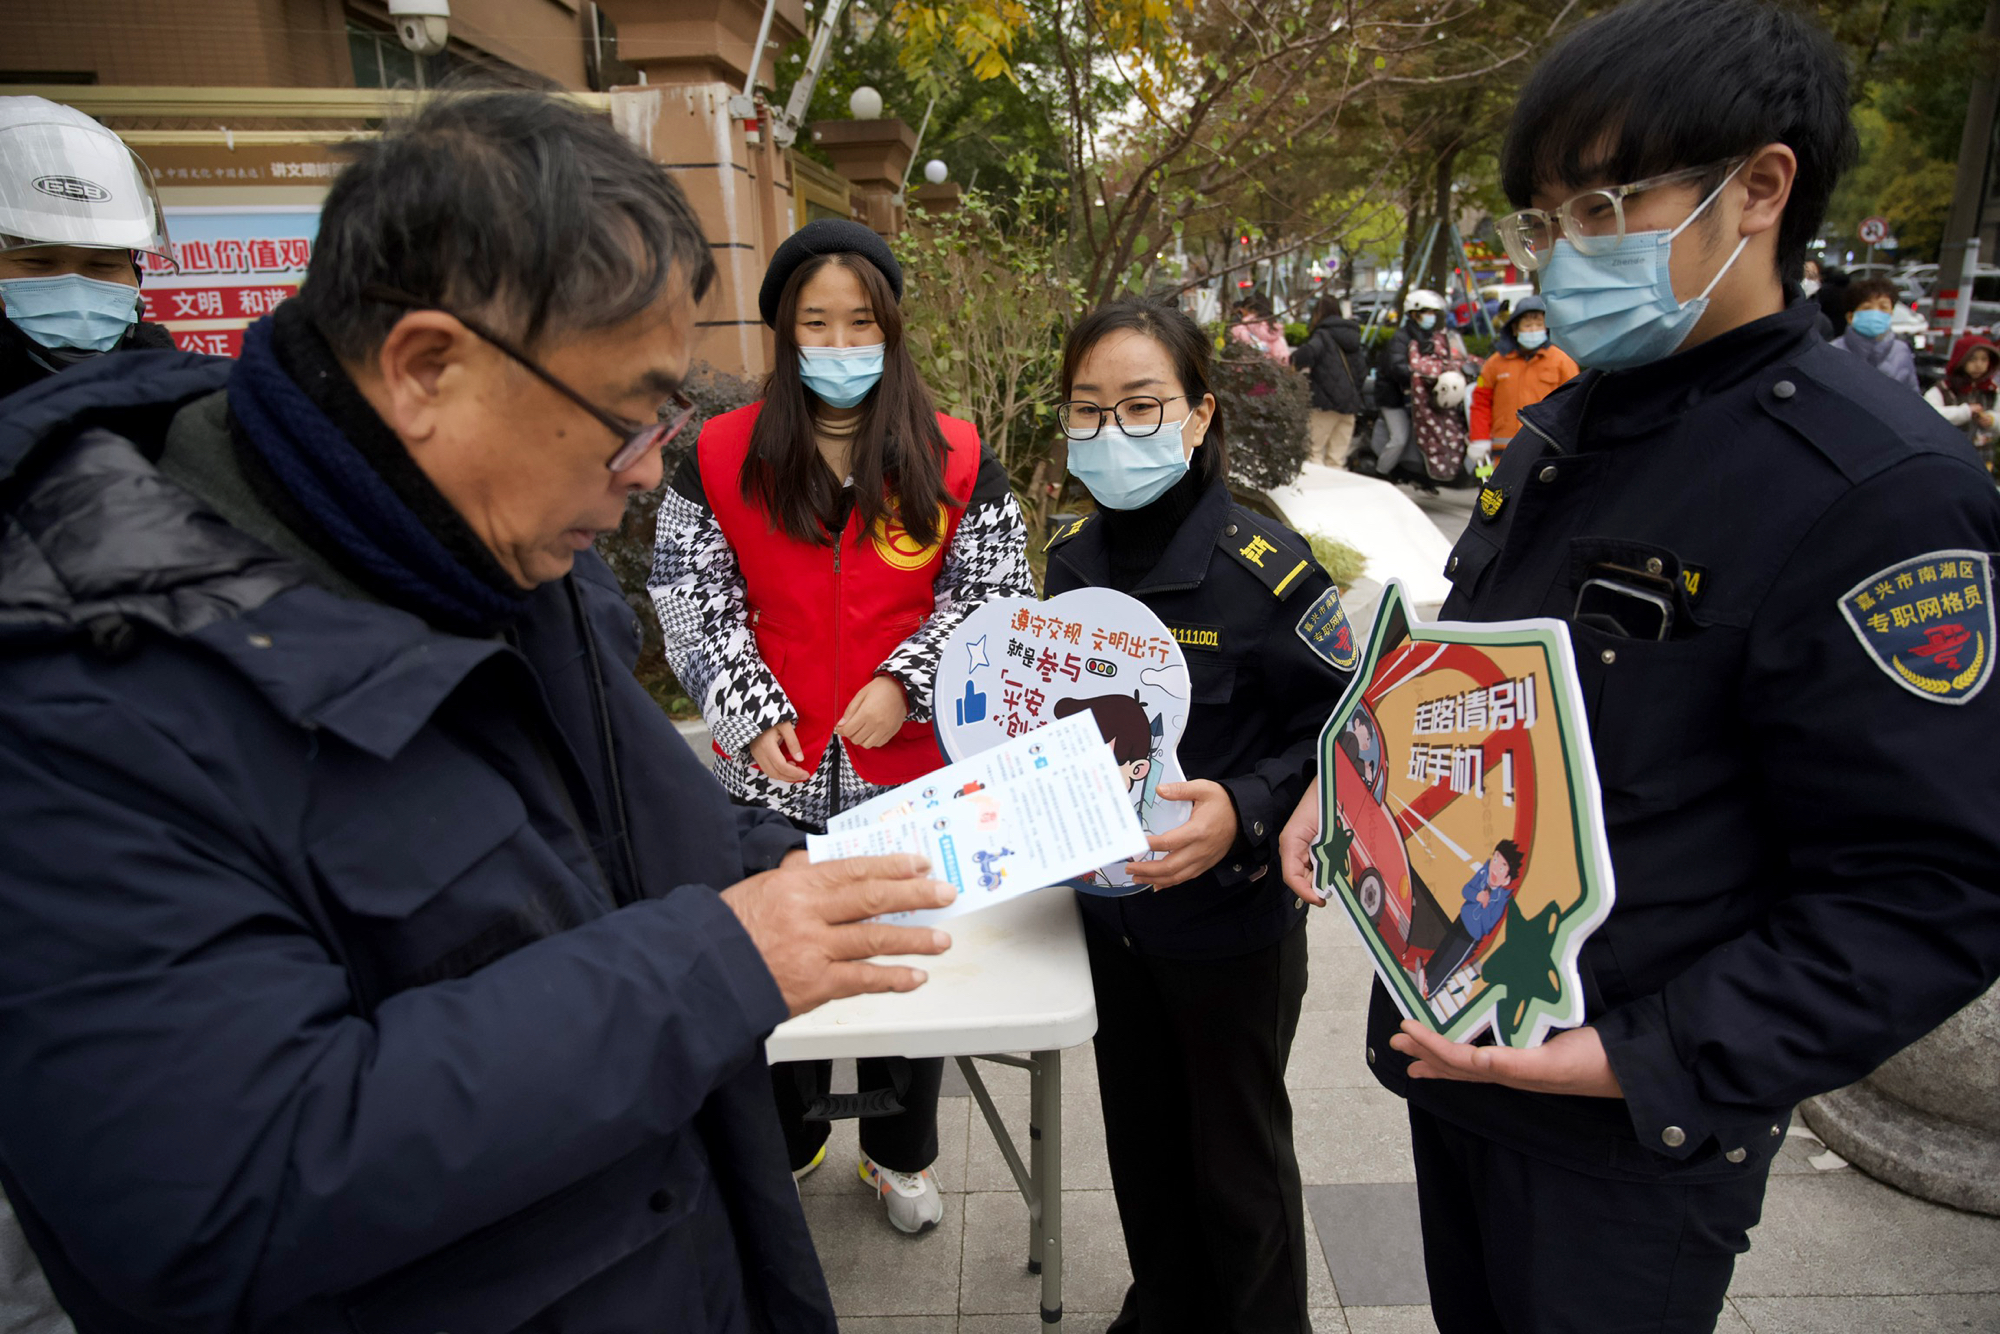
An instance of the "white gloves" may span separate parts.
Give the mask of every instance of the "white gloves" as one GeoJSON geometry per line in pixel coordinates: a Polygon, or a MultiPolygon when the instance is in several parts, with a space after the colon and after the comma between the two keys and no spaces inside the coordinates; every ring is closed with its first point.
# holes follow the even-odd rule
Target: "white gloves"
{"type": "Polygon", "coordinates": [[[1474,440],[1468,444],[1465,460],[1467,471],[1476,474],[1479,470],[1490,466],[1492,461],[1492,442],[1488,440],[1474,440]]]}

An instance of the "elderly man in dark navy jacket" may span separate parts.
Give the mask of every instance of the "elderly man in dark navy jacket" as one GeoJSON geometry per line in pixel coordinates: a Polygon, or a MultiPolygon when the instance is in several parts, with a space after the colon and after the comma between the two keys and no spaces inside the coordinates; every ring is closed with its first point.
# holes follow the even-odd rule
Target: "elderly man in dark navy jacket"
{"type": "MultiPolygon", "coordinates": [[[[2000,500],[1966,444],[1913,396],[1828,349],[1792,283],[1852,145],[1843,57],[1805,18],[1748,0],[1646,0],[1583,27],[1540,66],[1521,95],[1503,164],[1508,194],[1531,209],[1500,224],[1511,251],[1541,278],[1553,340],[1591,370],[1531,410],[1448,563],[1447,620],[1569,620],[1603,797],[1618,904],[1580,956],[1588,1024],[1528,1051],[1450,1044],[1400,1017],[1378,987],[1366,1055],[1380,1081],[1408,1098],[1433,1309],[1441,1331],[1693,1331],[1713,1328],[1795,1103],[1858,1078],[1981,994],[2000,973],[2000,790],[1987,757],[2000,748],[1992,555],[2000,546],[2000,500]]],[[[1300,855],[1314,821],[1305,807],[1286,830],[1287,877],[1308,898],[1300,855]]]]}
{"type": "Polygon", "coordinates": [[[304,293],[249,330],[240,363],[139,352],[69,371],[0,404],[0,1100],[0,1180],[79,1331],[266,1330],[832,1331],[835,1321],[786,1166],[761,1048],[775,1023],[838,995],[919,985],[921,972],[859,963],[874,954],[941,950],[942,933],[857,924],[878,912],[947,901],[907,858],[806,867],[789,826],[728,803],[632,676],[638,625],[592,545],[634,492],[657,485],[697,302],[715,273],[703,235],[668,177],[597,118],[538,95],[505,92],[439,101],[363,149],[330,192],[304,293]]]}

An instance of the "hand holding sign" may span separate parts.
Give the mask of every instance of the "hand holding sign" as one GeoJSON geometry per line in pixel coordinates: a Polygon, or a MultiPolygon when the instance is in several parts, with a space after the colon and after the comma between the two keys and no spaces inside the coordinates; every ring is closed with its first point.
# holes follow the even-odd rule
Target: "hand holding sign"
{"type": "Polygon", "coordinates": [[[1087,891],[1119,894],[1180,883],[1214,864],[1220,814],[1225,812],[1233,841],[1234,810],[1226,795],[1195,830],[1170,841],[1159,837],[1188,823],[1192,809],[1178,785],[1187,785],[1174,750],[1187,721],[1191,691],[1186,663],[1174,634],[1144,604],[1112,589],[1092,588],[1070,591],[1044,603],[1010,597],[981,604],[961,622],[943,648],[933,698],[954,701],[948,718],[940,708],[937,729],[946,756],[957,761],[1076,713],[1089,713],[1107,742],[1153,850],[1143,865],[1160,869],[1138,875],[1137,864],[1115,863],[1099,869],[1087,891]]]}

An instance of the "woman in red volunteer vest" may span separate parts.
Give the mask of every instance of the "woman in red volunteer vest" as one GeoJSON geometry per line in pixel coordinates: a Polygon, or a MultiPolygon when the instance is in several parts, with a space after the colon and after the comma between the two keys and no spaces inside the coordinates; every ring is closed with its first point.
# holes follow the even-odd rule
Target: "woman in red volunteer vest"
{"type": "MultiPolygon", "coordinates": [[[[1034,596],[1023,521],[1003,468],[968,423],[939,413],[903,342],[900,267],[879,235],[855,222],[820,219],[781,244],[761,285],[760,312],[776,333],[774,366],[762,401],[710,421],[661,502],[651,593],[665,633],[669,662],[713,731],[716,775],[736,799],[777,809],[805,828],[820,831],[834,814],[943,765],[930,720],[938,649],[969,610],[995,595],[1034,596]]],[[[904,1111],[861,1121],[860,1178],[885,1201],[890,1221],[903,1232],[925,1231],[941,1218],[935,1116],[942,1061],[861,1060],[859,1092],[895,1089],[904,1111]]],[[[829,1091],[830,1065],[776,1066],[774,1089],[797,1177],[824,1160],[828,1121],[804,1119],[810,1103],[829,1091]]]]}

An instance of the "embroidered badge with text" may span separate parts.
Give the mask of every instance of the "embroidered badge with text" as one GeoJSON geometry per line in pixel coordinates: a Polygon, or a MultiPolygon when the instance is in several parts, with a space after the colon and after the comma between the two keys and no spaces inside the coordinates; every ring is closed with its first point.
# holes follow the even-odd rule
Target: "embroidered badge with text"
{"type": "Polygon", "coordinates": [[[1330,586],[1307,608],[1297,625],[1297,634],[1312,651],[1338,671],[1352,671],[1358,662],[1359,650],[1353,627],[1341,602],[1337,588],[1330,586]]]}
{"type": "Polygon", "coordinates": [[[1960,705],[1977,696],[1992,676],[1995,648],[1991,563],[1985,552],[1944,549],[1905,561],[1870,576],[1841,598],[1840,610],[1878,668],[1919,699],[1960,705]]]}

